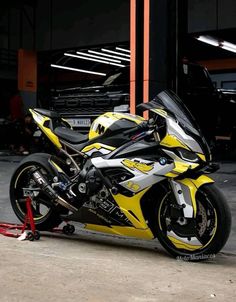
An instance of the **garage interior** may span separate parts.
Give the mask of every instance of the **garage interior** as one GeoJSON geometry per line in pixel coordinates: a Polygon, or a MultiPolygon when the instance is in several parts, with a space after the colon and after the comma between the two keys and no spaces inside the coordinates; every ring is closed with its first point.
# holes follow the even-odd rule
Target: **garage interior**
{"type": "MultiPolygon", "coordinates": [[[[236,276],[236,118],[236,0],[111,0],[9,0],[1,2],[0,17],[0,248],[0,301],[40,302],[51,301],[144,302],[165,301],[234,301],[236,276]],[[56,159],[58,153],[52,153],[47,141],[38,139],[38,130],[30,120],[30,139],[27,143],[27,148],[22,148],[22,124],[28,120],[29,108],[40,108],[57,113],[70,124],[77,136],[87,134],[92,123],[97,117],[107,111],[142,115],[145,119],[153,117],[135,107],[140,104],[148,102],[164,89],[170,89],[181,98],[199,124],[212,152],[214,165],[199,170],[193,159],[184,172],[167,173],[165,179],[168,184],[187,181],[191,186],[175,187],[176,196],[187,194],[194,199],[200,191],[200,199],[195,202],[196,224],[188,217],[183,219],[178,213],[189,209],[189,204],[172,203],[173,192],[168,189],[166,198],[161,198],[165,188],[158,191],[151,191],[150,177],[145,185],[150,186],[144,190],[128,192],[137,184],[133,183],[120,194],[116,187],[109,187],[110,183],[95,179],[97,175],[85,165],[92,161],[88,151],[82,159],[78,156],[87,146],[78,148],[74,158],[82,169],[75,177],[72,156],[61,160],[50,166],[62,174],[50,174],[29,160],[27,169],[27,155],[38,157],[39,163],[47,164],[56,159]],[[180,251],[194,252],[192,259],[186,258],[185,253],[172,259],[156,237],[150,240],[136,236],[128,226],[126,236],[115,234],[112,230],[122,230],[123,226],[115,223],[110,214],[115,212],[117,221],[128,217],[138,225],[137,232],[146,232],[151,224],[145,217],[149,208],[155,227],[165,221],[167,226],[164,231],[172,231],[168,224],[173,213],[173,221],[180,231],[188,223],[195,228],[209,235],[204,246],[208,251],[201,256],[192,244],[189,248],[190,234],[186,232],[183,237],[185,241],[178,242],[180,251]],[[41,236],[39,241],[21,241],[4,236],[4,229],[17,234],[16,230],[7,228],[23,222],[16,213],[16,209],[24,215],[27,191],[35,194],[27,204],[35,218],[36,229],[41,236]],[[66,208],[50,195],[49,202],[44,201],[35,179],[29,178],[39,170],[58,195],[65,199],[66,208]],[[80,216],[85,219],[70,220],[73,208],[79,204],[84,189],[88,183],[94,192],[82,206],[80,216]],[[218,254],[208,249],[212,242],[220,245],[228,229],[229,238],[218,254]],[[52,214],[59,219],[59,226],[52,225],[39,230],[37,224],[47,222],[52,214]],[[215,185],[221,190],[215,199],[204,192],[205,187],[215,185]],[[144,208],[143,196],[136,202],[134,197],[148,191],[147,207],[144,208]],[[74,188],[62,177],[67,173],[72,176],[74,188]],[[160,208],[149,207],[149,199],[160,202],[160,208]],[[75,234],[63,232],[63,228],[70,225],[75,229],[75,234]],[[119,203],[111,203],[110,195],[115,198],[121,196],[119,203]],[[222,196],[229,206],[228,213],[223,207],[222,196]],[[212,206],[214,199],[221,205],[215,210],[212,206]],[[140,228],[142,213],[144,222],[145,229],[140,228]],[[63,162],[66,173],[61,173],[60,167],[63,162]],[[232,216],[231,233],[229,215],[230,211],[232,216]],[[12,108],[13,101],[21,105],[12,108]],[[86,221],[86,213],[92,222],[86,221]],[[97,224],[91,220],[95,215],[97,224]],[[218,163],[221,169],[214,170],[218,163]]],[[[149,168],[157,164],[164,170],[168,164],[165,153],[156,152],[151,163],[143,156],[141,161],[127,155],[124,149],[123,154],[133,161],[122,175],[114,173],[114,179],[125,181],[139,167],[149,168]]],[[[113,178],[113,169],[107,169],[108,180],[113,178]]],[[[185,161],[184,153],[176,153],[185,161]]],[[[159,174],[153,174],[156,178],[160,179],[159,174]]],[[[140,171],[146,177],[146,171],[140,171]]]]}
{"type": "Polygon", "coordinates": [[[3,153],[7,151],[11,142],[5,134],[11,121],[10,112],[10,100],[17,88],[23,100],[25,113],[30,108],[38,107],[58,111],[71,123],[76,131],[87,132],[94,118],[107,111],[114,111],[137,113],[135,105],[153,99],[161,90],[170,89],[182,98],[200,125],[217,159],[235,159],[235,119],[234,115],[236,98],[236,42],[235,38],[236,28],[235,14],[236,8],[233,0],[189,1],[150,1],[126,0],[78,1],[70,0],[67,5],[62,1],[48,0],[38,1],[22,0],[18,1],[10,0],[6,3],[2,3],[0,22],[0,126],[1,140],[0,147],[3,153]]]}

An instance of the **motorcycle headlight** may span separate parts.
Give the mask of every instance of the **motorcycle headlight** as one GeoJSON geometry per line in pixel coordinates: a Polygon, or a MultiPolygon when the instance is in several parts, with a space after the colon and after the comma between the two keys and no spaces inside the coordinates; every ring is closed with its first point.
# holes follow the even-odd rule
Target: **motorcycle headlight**
{"type": "Polygon", "coordinates": [[[195,155],[197,154],[193,152],[182,148],[178,148],[177,151],[179,156],[184,160],[191,162],[198,162],[199,159],[197,155],[195,155]]]}

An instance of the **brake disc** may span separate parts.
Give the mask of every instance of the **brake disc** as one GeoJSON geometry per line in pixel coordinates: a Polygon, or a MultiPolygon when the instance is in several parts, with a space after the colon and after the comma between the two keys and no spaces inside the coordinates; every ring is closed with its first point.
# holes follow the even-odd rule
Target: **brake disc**
{"type": "Polygon", "coordinates": [[[201,238],[202,234],[203,235],[206,230],[207,226],[207,214],[205,209],[203,205],[198,201],[198,210],[197,215],[201,217],[201,222],[198,223],[199,229],[198,228],[198,232],[201,238]]]}

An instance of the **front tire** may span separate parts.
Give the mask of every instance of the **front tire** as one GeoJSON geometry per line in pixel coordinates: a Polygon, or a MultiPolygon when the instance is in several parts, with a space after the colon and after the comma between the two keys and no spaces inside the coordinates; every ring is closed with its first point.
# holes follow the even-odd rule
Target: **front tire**
{"type": "MultiPolygon", "coordinates": [[[[174,256],[187,260],[197,261],[212,257],[214,257],[224,246],[229,236],[231,227],[231,216],[229,207],[223,195],[214,184],[206,184],[198,189],[196,194],[197,214],[194,222],[195,224],[195,237],[191,234],[181,237],[181,235],[177,236],[174,232],[174,225],[173,220],[170,216],[171,195],[169,192],[164,194],[163,198],[158,203],[156,207],[155,214],[154,232],[162,245],[168,252],[174,256]],[[189,237],[196,238],[195,242],[199,243],[195,245],[189,244],[191,238],[189,237]]],[[[186,223],[186,228],[189,226],[186,223]]]]}

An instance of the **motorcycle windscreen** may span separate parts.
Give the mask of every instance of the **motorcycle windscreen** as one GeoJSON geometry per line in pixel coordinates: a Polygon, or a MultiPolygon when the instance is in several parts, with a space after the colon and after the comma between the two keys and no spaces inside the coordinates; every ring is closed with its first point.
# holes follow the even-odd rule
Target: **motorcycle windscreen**
{"type": "Polygon", "coordinates": [[[211,160],[210,150],[208,145],[195,119],[186,106],[177,95],[173,92],[169,90],[166,90],[159,93],[151,102],[141,104],[137,107],[142,110],[151,110],[158,109],[166,112],[170,116],[176,119],[180,125],[185,131],[185,132],[193,137],[201,146],[206,156],[207,160],[211,160]]]}

